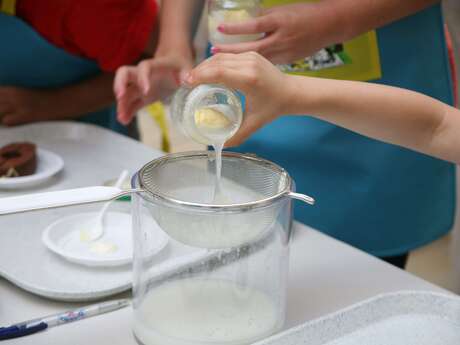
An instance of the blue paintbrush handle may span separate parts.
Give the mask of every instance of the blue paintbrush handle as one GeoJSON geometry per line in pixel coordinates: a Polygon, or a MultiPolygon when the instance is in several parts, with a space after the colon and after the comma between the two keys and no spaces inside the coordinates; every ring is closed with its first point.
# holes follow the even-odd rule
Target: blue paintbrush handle
{"type": "Polygon", "coordinates": [[[16,326],[6,327],[0,328],[0,341],[5,340],[21,337],[36,333],[45,330],[48,326],[46,323],[42,322],[38,324],[33,326],[28,327],[24,326],[20,327],[16,326]]]}

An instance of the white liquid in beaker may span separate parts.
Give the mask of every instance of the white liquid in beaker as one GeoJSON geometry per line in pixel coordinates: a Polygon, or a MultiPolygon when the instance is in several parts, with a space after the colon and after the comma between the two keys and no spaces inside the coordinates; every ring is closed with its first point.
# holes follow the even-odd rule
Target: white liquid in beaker
{"type": "Polygon", "coordinates": [[[164,284],[152,290],[145,298],[136,313],[134,331],[138,339],[146,345],[171,345],[226,344],[230,345],[247,344],[267,336],[276,331],[280,324],[276,307],[268,295],[255,289],[239,286],[229,281],[219,280],[191,279],[185,279],[164,284]]]}

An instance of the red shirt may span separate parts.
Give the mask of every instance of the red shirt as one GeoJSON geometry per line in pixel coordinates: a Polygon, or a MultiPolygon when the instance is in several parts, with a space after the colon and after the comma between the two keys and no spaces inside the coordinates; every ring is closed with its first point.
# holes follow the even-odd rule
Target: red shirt
{"type": "Polygon", "coordinates": [[[155,0],[17,0],[16,15],[28,23],[48,41],[70,53],[95,60],[104,71],[115,71],[119,66],[135,63],[140,57],[146,47],[157,18],[158,8],[155,0]]]}

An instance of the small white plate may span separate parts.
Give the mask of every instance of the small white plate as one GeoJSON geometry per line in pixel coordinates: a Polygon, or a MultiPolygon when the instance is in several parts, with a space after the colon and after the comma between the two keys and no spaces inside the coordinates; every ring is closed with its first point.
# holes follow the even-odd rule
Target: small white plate
{"type": "MultiPolygon", "coordinates": [[[[119,212],[108,212],[105,216],[105,233],[99,240],[91,242],[86,242],[81,240],[80,235],[81,231],[88,230],[87,226],[91,226],[98,215],[98,212],[87,212],[65,217],[58,220],[47,227],[42,234],[42,240],[46,247],[55,253],[71,262],[93,267],[100,266],[107,267],[124,265],[129,264],[132,260],[133,247],[132,242],[132,223],[130,214],[119,212]]],[[[153,220],[151,220],[152,233],[155,233],[157,237],[155,244],[151,249],[150,255],[154,255],[161,251],[167,244],[168,238],[153,220]]]]}
{"type": "Polygon", "coordinates": [[[34,186],[43,183],[56,174],[64,167],[64,162],[62,158],[58,155],[50,151],[38,148],[37,151],[37,168],[35,173],[31,175],[25,176],[14,177],[4,178],[0,178],[0,189],[13,189],[26,188],[34,186]]]}

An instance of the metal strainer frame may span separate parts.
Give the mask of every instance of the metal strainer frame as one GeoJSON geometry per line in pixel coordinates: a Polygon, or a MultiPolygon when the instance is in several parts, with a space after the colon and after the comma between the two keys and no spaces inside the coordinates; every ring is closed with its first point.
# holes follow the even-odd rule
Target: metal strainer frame
{"type": "Polygon", "coordinates": [[[296,193],[292,191],[293,181],[287,171],[275,163],[252,154],[244,154],[226,151],[222,152],[222,158],[228,157],[248,160],[272,170],[287,180],[284,189],[273,195],[259,200],[242,203],[228,204],[223,205],[191,202],[176,199],[156,190],[151,186],[155,184],[147,175],[149,175],[148,170],[153,169],[170,161],[175,160],[189,159],[194,157],[199,158],[215,158],[215,151],[190,151],[166,155],[156,159],[144,165],[139,171],[137,175],[140,189],[156,199],[171,205],[205,211],[238,212],[251,210],[268,206],[283,198],[288,197],[302,201],[311,205],[315,205],[315,199],[307,195],[296,193]]]}

